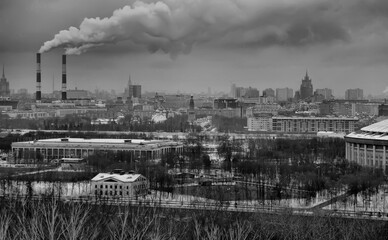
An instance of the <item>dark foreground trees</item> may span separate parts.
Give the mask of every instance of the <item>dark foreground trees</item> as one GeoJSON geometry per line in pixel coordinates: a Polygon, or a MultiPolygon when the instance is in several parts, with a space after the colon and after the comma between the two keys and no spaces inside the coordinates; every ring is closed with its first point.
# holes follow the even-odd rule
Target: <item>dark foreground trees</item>
{"type": "Polygon", "coordinates": [[[1,199],[0,204],[0,239],[89,239],[170,239],[231,239],[235,240],[244,239],[312,239],[316,240],[323,239],[327,240],[342,239],[386,239],[387,233],[387,223],[383,221],[370,221],[317,216],[306,217],[293,215],[287,211],[279,215],[250,213],[233,213],[222,211],[185,210],[152,208],[124,205],[119,206],[102,204],[96,205],[85,203],[63,203],[50,199],[38,201],[1,199]]]}

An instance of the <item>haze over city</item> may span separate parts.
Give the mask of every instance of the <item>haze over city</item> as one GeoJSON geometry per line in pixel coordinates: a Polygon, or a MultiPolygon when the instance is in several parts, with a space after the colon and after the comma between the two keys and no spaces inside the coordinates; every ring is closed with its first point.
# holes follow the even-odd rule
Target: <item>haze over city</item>
{"type": "Polygon", "coordinates": [[[0,62],[6,66],[6,74],[12,89],[27,88],[30,92],[34,92],[35,54],[43,47],[43,51],[54,49],[42,54],[42,92],[51,92],[53,76],[56,90],[60,90],[61,56],[65,51],[70,54],[84,52],[80,55],[68,56],[68,88],[92,90],[96,88],[120,91],[124,88],[131,73],[133,82],[143,85],[144,91],[195,92],[206,92],[208,87],[215,91],[229,92],[232,82],[245,87],[251,86],[259,89],[285,87],[297,89],[307,68],[315,88],[333,88],[335,96],[344,96],[344,90],[351,87],[364,89],[364,95],[381,95],[387,86],[386,78],[388,74],[387,61],[388,28],[386,23],[388,2],[373,0],[308,1],[304,0],[288,1],[219,0],[211,1],[166,0],[162,1],[86,0],[82,1],[68,0],[51,1],[47,0],[24,1],[20,0],[5,0],[0,3],[0,62]]]}

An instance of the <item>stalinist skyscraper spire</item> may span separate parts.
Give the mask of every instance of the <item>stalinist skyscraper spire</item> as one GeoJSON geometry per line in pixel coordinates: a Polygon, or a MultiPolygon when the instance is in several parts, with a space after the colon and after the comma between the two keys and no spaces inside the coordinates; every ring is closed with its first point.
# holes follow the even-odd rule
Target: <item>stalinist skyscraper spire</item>
{"type": "Polygon", "coordinates": [[[6,78],[5,75],[5,68],[3,63],[3,69],[2,76],[0,80],[0,97],[10,97],[10,94],[9,83],[6,78]]]}

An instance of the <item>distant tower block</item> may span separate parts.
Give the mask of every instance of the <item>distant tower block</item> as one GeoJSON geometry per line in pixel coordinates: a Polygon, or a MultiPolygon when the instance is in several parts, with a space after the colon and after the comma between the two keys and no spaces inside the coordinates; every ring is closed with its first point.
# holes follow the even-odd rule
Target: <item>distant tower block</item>
{"type": "Polygon", "coordinates": [[[42,54],[38,53],[36,55],[36,62],[37,66],[36,73],[36,102],[40,102],[41,100],[41,55],[42,54]]]}
{"type": "Polygon", "coordinates": [[[193,123],[195,120],[196,119],[194,107],[194,103],[193,96],[191,96],[189,104],[188,117],[188,122],[193,123]]]}
{"type": "Polygon", "coordinates": [[[133,87],[131,79],[131,77],[129,74],[128,86],[128,90],[127,103],[129,111],[132,111],[133,109],[133,87]]]}
{"type": "Polygon", "coordinates": [[[66,63],[66,55],[62,55],[62,101],[67,100],[67,80],[66,63]]]}

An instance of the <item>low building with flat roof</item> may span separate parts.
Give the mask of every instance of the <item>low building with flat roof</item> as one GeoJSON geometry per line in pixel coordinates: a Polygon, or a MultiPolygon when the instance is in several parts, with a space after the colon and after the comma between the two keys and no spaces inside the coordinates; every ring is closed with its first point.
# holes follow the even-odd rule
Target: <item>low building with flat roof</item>
{"type": "Polygon", "coordinates": [[[22,142],[16,142],[12,143],[12,153],[16,161],[23,159],[36,159],[38,156],[45,160],[68,158],[85,158],[99,151],[106,152],[130,152],[129,157],[134,160],[160,160],[163,155],[169,153],[183,153],[183,144],[178,142],[167,140],[154,140],[132,139],[97,139],[75,138],[56,138],[54,139],[46,139],[22,142]]]}

